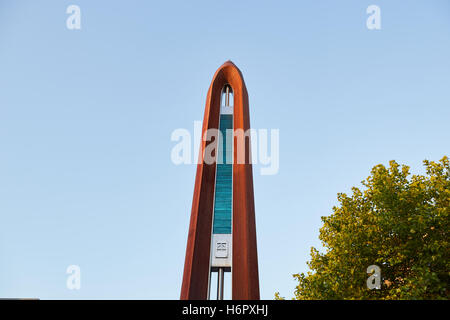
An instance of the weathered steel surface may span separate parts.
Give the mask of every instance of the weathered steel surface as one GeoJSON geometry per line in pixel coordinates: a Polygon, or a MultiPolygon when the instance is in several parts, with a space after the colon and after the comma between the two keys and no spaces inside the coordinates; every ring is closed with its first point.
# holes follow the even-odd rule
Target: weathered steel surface
{"type": "MultiPolygon", "coordinates": [[[[245,142],[244,135],[234,138],[233,188],[232,257],[232,299],[254,300],[259,299],[259,284],[253,186],[252,166],[249,162],[250,156],[250,141],[245,142]],[[245,156],[245,163],[238,163],[238,152],[243,152],[245,156]]],[[[209,270],[215,172],[216,168],[215,164],[206,164],[203,160],[204,150],[209,143],[215,143],[215,141],[206,142],[202,139],[200,150],[195,183],[183,278],[181,293],[181,299],[207,299],[209,270]]],[[[218,128],[220,109],[220,100],[221,92],[225,84],[229,84],[233,88],[234,98],[234,130],[241,129],[245,131],[250,128],[248,93],[241,72],[231,61],[227,61],[216,71],[208,92],[202,129],[203,135],[208,128],[218,128]]]]}

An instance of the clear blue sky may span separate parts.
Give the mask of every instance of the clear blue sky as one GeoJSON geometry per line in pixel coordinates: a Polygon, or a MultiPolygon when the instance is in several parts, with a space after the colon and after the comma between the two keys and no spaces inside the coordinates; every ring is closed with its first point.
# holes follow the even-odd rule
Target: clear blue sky
{"type": "Polygon", "coordinates": [[[179,299],[196,165],[174,165],[170,160],[172,130],[179,128],[192,129],[194,120],[202,120],[207,90],[215,70],[229,58],[243,71],[249,94],[252,128],[280,129],[280,169],[277,175],[262,177],[256,169],[254,177],[261,297],[271,299],[276,291],[291,298],[295,285],[292,274],[306,271],[311,246],[321,247],[318,238],[321,216],[330,215],[338,192],[347,192],[367,176],[374,165],[393,159],[411,166],[414,173],[423,173],[422,159],[438,160],[450,152],[450,4],[449,0],[417,1],[358,0],[286,1],[86,1],[36,1],[0,0],[0,297],[30,297],[70,299],[113,298],[136,299],[179,299]],[[66,285],[66,267],[73,264],[81,266],[81,290],[67,290],[66,285]],[[366,7],[372,4],[380,5],[382,30],[366,29],[366,7]],[[81,30],[68,30],[66,9],[71,3],[81,7],[81,30]]]}

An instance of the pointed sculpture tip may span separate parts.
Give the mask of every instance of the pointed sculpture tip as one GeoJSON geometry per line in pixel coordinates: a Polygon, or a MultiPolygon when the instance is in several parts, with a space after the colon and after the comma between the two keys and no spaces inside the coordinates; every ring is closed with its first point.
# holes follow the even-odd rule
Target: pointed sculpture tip
{"type": "Polygon", "coordinates": [[[231,60],[227,60],[224,64],[230,64],[235,65],[231,60]]]}
{"type": "Polygon", "coordinates": [[[239,74],[239,75],[242,79],[242,73],[240,69],[230,60],[228,60],[222,64],[216,71],[214,77],[214,79],[222,72],[225,70],[236,70],[239,74]]]}

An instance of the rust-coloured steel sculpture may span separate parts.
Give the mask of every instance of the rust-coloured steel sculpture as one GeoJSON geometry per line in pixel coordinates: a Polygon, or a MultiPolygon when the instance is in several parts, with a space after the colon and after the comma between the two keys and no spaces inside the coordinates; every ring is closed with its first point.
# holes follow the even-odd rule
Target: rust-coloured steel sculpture
{"type": "MultiPolygon", "coordinates": [[[[224,88],[231,88],[234,100],[233,107],[232,124],[234,131],[241,129],[245,132],[250,129],[248,93],[241,72],[231,61],[227,61],[216,71],[207,95],[202,131],[202,136],[194,190],[181,293],[181,299],[192,299],[201,300],[209,298],[210,275],[212,270],[212,233],[215,208],[215,184],[217,167],[216,163],[208,164],[204,159],[205,149],[212,143],[217,143],[217,139],[210,141],[205,141],[205,134],[208,129],[218,129],[221,112],[221,100],[224,88]]],[[[231,247],[231,269],[232,300],[256,300],[260,299],[259,286],[255,216],[252,165],[250,159],[250,143],[249,138],[242,135],[235,135],[233,139],[232,192],[231,247]],[[245,153],[245,162],[238,160],[239,151],[245,153]]]]}

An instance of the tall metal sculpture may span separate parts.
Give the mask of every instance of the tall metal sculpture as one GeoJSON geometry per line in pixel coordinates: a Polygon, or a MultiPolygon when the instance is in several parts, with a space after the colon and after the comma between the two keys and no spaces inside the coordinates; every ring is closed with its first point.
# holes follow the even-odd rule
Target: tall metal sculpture
{"type": "Polygon", "coordinates": [[[181,294],[181,299],[209,299],[211,272],[218,272],[218,299],[223,299],[223,280],[225,272],[231,272],[232,300],[256,300],[260,298],[259,287],[255,217],[250,140],[248,133],[250,128],[248,94],[241,72],[231,61],[227,61],[215,73],[207,95],[202,131],[202,138],[196,175],[181,294]],[[212,138],[208,133],[215,130],[219,133],[212,138]],[[211,149],[214,161],[207,161],[211,149]]]}

